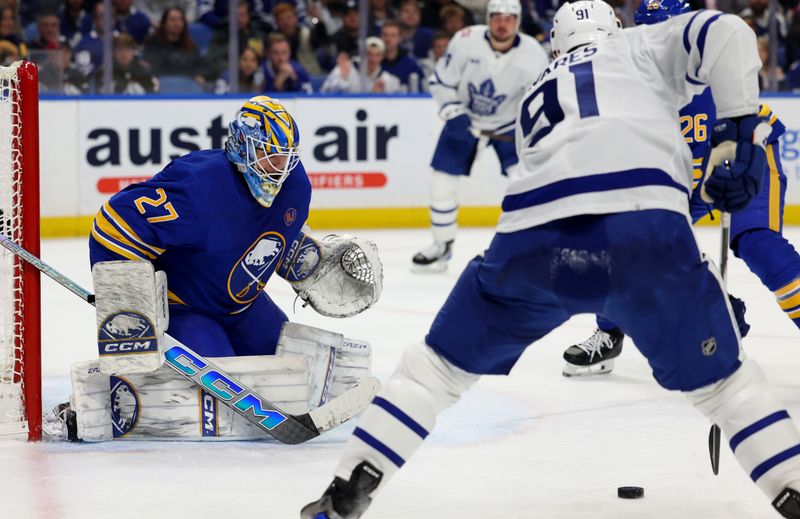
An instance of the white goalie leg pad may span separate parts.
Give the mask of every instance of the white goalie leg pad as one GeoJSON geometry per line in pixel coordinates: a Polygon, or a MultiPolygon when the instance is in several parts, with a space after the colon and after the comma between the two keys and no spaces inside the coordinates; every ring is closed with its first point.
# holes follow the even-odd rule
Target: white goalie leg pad
{"type": "Polygon", "coordinates": [[[459,176],[434,170],[431,179],[431,194],[430,217],[435,242],[442,243],[454,240],[457,232],[457,216],[459,205],[458,198],[459,176]]]}
{"type": "Polygon", "coordinates": [[[164,334],[168,326],[167,281],[165,272],[155,272],[152,264],[144,261],[110,261],[97,263],[92,267],[98,332],[99,368],[107,375],[154,372],[164,363],[162,355],[164,334]]]}
{"type": "MultiPolygon", "coordinates": [[[[115,439],[134,440],[188,440],[201,441],[262,439],[270,436],[218,401],[210,394],[166,366],[153,373],[112,376],[101,373],[97,360],[74,364],[71,373],[73,392],[69,404],[76,413],[78,437],[85,441],[102,441],[115,439]]],[[[300,355],[270,356],[222,357],[213,359],[214,363],[286,412],[300,414],[308,411],[309,387],[308,360],[300,355]]]]}
{"type": "Polygon", "coordinates": [[[346,338],[341,334],[297,323],[285,322],[282,328],[276,351],[278,355],[288,354],[303,355],[309,360],[310,379],[309,404],[312,408],[320,406],[330,399],[338,396],[354,386],[362,379],[371,375],[371,345],[365,341],[346,338]]]}
{"type": "Polygon", "coordinates": [[[355,431],[348,441],[345,453],[336,470],[336,476],[348,479],[354,467],[364,459],[383,472],[380,489],[417,449],[433,428],[438,414],[458,401],[462,393],[470,388],[481,376],[459,369],[437,354],[422,341],[413,345],[406,350],[396,370],[361,418],[355,431]]]}
{"type": "Polygon", "coordinates": [[[758,365],[750,359],[746,359],[735,373],[721,381],[685,394],[696,407],[717,424],[728,439],[735,456],[745,471],[771,501],[788,486],[800,491],[800,433],[786,411],[786,406],[774,396],[758,365]]]}

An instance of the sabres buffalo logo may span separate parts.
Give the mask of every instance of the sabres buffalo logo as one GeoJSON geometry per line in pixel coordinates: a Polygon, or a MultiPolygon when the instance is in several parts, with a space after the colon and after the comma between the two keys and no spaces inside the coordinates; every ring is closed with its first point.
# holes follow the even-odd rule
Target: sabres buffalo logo
{"type": "Polygon", "coordinates": [[[140,404],[138,395],[135,389],[127,380],[111,375],[110,380],[111,391],[110,391],[113,438],[120,438],[126,435],[136,427],[140,413],[140,404]]]}
{"type": "Polygon", "coordinates": [[[279,263],[285,248],[285,239],[279,233],[269,232],[260,236],[233,267],[228,279],[228,289],[230,297],[238,303],[245,304],[253,301],[264,287],[272,272],[279,263]]]}

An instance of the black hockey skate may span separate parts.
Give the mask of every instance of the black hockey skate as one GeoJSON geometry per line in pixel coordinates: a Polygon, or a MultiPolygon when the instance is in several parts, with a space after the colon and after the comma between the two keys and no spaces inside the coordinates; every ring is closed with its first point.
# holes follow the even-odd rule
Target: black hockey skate
{"type": "Polygon", "coordinates": [[[411,270],[418,273],[429,272],[434,273],[443,272],[447,269],[448,263],[452,256],[452,247],[454,239],[446,242],[436,242],[415,254],[412,259],[412,265],[411,270]]]}
{"type": "Polygon", "coordinates": [[[336,477],[320,499],[305,506],[301,511],[301,519],[359,519],[371,502],[370,493],[378,487],[383,475],[380,471],[364,460],[354,468],[349,481],[336,477]]]}
{"type": "Polygon", "coordinates": [[[621,354],[624,335],[617,327],[607,332],[598,328],[588,340],[571,346],[563,354],[566,363],[561,374],[567,377],[610,373],[614,367],[614,358],[621,354]]]}
{"type": "Polygon", "coordinates": [[[71,409],[69,402],[58,405],[52,409],[52,414],[44,414],[43,419],[43,432],[49,439],[64,440],[75,442],[79,441],[77,429],[77,416],[75,411],[71,409]]]}
{"type": "Polygon", "coordinates": [[[772,503],[778,512],[784,517],[788,519],[800,519],[800,493],[791,488],[785,488],[772,503]]]}

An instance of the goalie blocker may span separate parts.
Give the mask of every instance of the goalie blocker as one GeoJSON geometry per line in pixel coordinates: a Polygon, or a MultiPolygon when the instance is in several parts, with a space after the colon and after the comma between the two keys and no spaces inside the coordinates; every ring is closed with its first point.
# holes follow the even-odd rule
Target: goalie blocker
{"type": "MultiPolygon", "coordinates": [[[[269,438],[267,434],[241,416],[222,405],[209,393],[165,366],[151,373],[109,375],[102,372],[99,361],[75,363],[71,371],[73,391],[68,408],[60,405],[56,410],[59,420],[50,420],[49,434],[87,441],[103,441],[115,439],[138,440],[248,440],[269,438]]],[[[369,343],[345,338],[340,334],[295,323],[285,323],[279,341],[277,354],[273,356],[228,357],[212,359],[224,370],[285,411],[294,414],[304,413],[340,395],[371,374],[371,349],[369,343]]],[[[168,335],[164,344],[169,348],[170,342],[168,335]]]]}

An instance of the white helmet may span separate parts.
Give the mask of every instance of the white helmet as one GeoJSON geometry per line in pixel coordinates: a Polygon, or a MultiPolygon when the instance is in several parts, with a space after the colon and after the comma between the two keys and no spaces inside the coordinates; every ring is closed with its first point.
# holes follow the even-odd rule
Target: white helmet
{"type": "Polygon", "coordinates": [[[489,0],[486,13],[487,23],[492,14],[507,14],[516,16],[516,26],[518,30],[521,22],[521,5],[519,0],[489,0]]]}
{"type": "Polygon", "coordinates": [[[553,27],[551,31],[551,44],[554,58],[566,53],[577,47],[604,39],[621,31],[622,26],[612,7],[602,0],[581,0],[573,3],[565,3],[558,9],[553,19],[553,27]]]}

